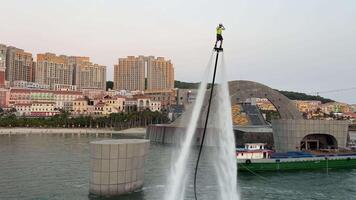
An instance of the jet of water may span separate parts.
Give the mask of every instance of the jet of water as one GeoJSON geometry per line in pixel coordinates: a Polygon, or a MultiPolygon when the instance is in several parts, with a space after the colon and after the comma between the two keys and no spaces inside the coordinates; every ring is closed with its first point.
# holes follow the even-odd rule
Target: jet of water
{"type": "MultiPolygon", "coordinates": [[[[209,118],[206,144],[213,146],[213,153],[207,157],[214,167],[215,171],[215,174],[209,174],[209,176],[216,175],[218,196],[220,200],[240,200],[237,182],[237,166],[235,152],[235,140],[233,131],[232,120],[231,105],[227,79],[224,63],[224,56],[222,62],[218,67],[217,75],[220,81],[216,88],[212,101],[212,111],[209,118]]],[[[203,105],[205,98],[207,83],[210,79],[213,66],[211,62],[212,58],[211,55],[207,70],[204,74],[204,77],[199,89],[198,94],[189,122],[184,139],[180,147],[179,153],[175,161],[168,177],[167,189],[164,198],[166,200],[183,200],[185,196],[185,192],[189,171],[187,170],[188,158],[191,152],[192,141],[194,137],[201,113],[205,118],[204,113],[203,105]]]]}
{"type": "Polygon", "coordinates": [[[192,140],[195,134],[197,125],[200,115],[203,103],[205,96],[207,85],[207,83],[210,77],[212,65],[213,51],[209,60],[207,69],[204,74],[202,81],[199,88],[196,100],[194,104],[193,110],[191,114],[188,126],[186,132],[185,137],[180,147],[181,148],[178,157],[172,167],[170,171],[170,175],[168,177],[168,189],[166,190],[164,200],[184,200],[185,190],[188,176],[187,169],[187,165],[188,157],[191,151],[192,140]]]}
{"type": "Polygon", "coordinates": [[[214,99],[214,104],[217,109],[217,112],[214,112],[214,120],[212,120],[212,126],[216,128],[214,128],[214,135],[216,139],[215,141],[217,145],[216,149],[216,153],[217,157],[214,158],[214,162],[219,188],[219,195],[221,200],[239,200],[240,198],[237,182],[237,170],[235,146],[235,140],[232,123],[231,103],[230,99],[229,90],[225,69],[224,58],[224,54],[222,54],[222,62],[219,66],[218,71],[220,83],[217,87],[217,93],[214,99]]]}

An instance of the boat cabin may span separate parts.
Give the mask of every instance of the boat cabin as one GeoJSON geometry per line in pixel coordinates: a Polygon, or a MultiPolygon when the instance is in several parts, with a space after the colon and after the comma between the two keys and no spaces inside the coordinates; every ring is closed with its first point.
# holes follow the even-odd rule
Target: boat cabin
{"type": "Polygon", "coordinates": [[[250,150],[261,150],[265,149],[265,145],[267,144],[264,143],[246,143],[245,145],[245,149],[250,150]]]}
{"type": "Polygon", "coordinates": [[[245,146],[245,148],[239,149],[236,150],[236,158],[239,159],[266,159],[271,157],[272,151],[264,148],[266,144],[262,143],[246,143],[245,146]]]}

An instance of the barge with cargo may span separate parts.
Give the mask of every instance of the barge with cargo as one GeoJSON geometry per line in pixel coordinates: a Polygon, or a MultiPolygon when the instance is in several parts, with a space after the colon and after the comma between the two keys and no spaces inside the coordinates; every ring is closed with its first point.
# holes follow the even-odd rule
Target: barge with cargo
{"type": "Polygon", "coordinates": [[[260,144],[246,144],[244,149],[236,149],[236,153],[238,168],[239,171],[251,171],[255,172],[264,171],[281,171],[304,170],[319,170],[342,169],[356,169],[356,153],[345,153],[341,154],[335,153],[315,154],[307,152],[299,152],[275,153],[270,150],[265,149],[263,144],[259,143],[260,144]]]}

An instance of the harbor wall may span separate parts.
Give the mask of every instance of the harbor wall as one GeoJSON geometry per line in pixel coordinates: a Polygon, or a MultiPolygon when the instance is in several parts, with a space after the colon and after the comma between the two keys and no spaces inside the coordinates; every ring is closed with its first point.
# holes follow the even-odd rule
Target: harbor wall
{"type": "Polygon", "coordinates": [[[348,130],[349,122],[342,120],[302,120],[282,119],[277,120],[273,120],[272,123],[273,134],[275,147],[277,152],[284,152],[300,150],[301,142],[305,136],[312,134],[325,134],[333,136],[336,139],[338,147],[343,148],[347,146],[348,130]]]}

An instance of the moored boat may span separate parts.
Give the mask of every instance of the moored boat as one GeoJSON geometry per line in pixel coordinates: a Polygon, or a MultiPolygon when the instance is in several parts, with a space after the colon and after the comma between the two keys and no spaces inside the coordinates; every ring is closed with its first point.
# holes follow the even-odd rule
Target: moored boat
{"type": "MultiPolygon", "coordinates": [[[[270,150],[267,150],[259,144],[255,144],[261,149],[257,150],[252,150],[249,148],[242,149],[237,149],[236,155],[237,159],[238,169],[240,171],[280,171],[303,170],[318,170],[341,169],[356,168],[356,154],[333,154],[317,155],[305,152],[272,153],[270,150]]],[[[251,143],[246,146],[255,146],[251,143]]]]}

